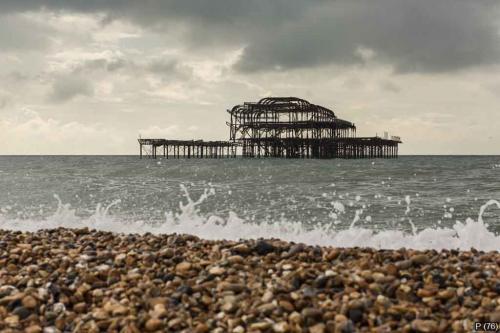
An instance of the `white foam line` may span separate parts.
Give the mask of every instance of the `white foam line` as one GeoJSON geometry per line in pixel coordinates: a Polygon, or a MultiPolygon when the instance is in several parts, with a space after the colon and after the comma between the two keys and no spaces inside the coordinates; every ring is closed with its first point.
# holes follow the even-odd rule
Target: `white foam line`
{"type": "Polygon", "coordinates": [[[500,203],[495,200],[490,200],[480,207],[477,222],[469,218],[463,223],[457,220],[452,228],[427,228],[418,232],[413,228],[412,234],[397,230],[385,230],[377,232],[371,229],[356,227],[354,221],[348,230],[335,230],[333,220],[331,225],[321,226],[311,230],[306,228],[303,223],[280,220],[273,223],[262,223],[246,222],[231,211],[226,218],[214,215],[202,216],[199,211],[199,207],[209,196],[214,195],[213,191],[205,191],[198,200],[192,200],[186,188],[181,187],[187,202],[179,205],[180,211],[176,213],[170,212],[166,214],[165,222],[155,225],[145,223],[141,221],[126,223],[108,213],[109,209],[120,201],[114,202],[104,208],[98,205],[94,214],[88,218],[80,218],[75,215],[75,210],[70,208],[69,204],[63,204],[57,196],[58,207],[55,213],[47,219],[39,220],[8,219],[0,215],[0,228],[8,230],[33,231],[62,227],[69,228],[89,228],[120,233],[140,233],[169,234],[174,233],[191,234],[207,239],[226,239],[230,240],[264,238],[274,238],[314,245],[345,247],[371,247],[379,249],[397,249],[403,247],[417,249],[453,249],[468,250],[472,248],[485,251],[500,251],[500,235],[494,234],[483,220],[483,214],[491,205],[500,208],[500,203]]]}

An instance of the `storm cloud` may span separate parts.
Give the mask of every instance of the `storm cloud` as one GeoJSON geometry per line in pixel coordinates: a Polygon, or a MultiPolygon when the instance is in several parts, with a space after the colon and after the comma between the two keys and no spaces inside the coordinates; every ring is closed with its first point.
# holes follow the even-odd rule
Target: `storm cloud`
{"type": "Polygon", "coordinates": [[[325,64],[352,65],[363,65],[366,60],[359,53],[360,48],[373,51],[374,56],[372,60],[390,66],[400,73],[411,72],[447,72],[488,64],[494,64],[500,62],[499,31],[499,1],[485,0],[476,1],[456,0],[359,0],[317,1],[280,0],[276,1],[256,0],[226,1],[222,0],[206,1],[189,0],[179,1],[149,1],[146,6],[141,2],[129,0],[94,1],[31,0],[21,1],[7,0],[0,3],[0,11],[7,13],[46,10],[100,14],[105,22],[120,19],[128,20],[145,28],[163,32],[182,31],[185,44],[191,49],[226,46],[241,47],[243,51],[240,59],[235,65],[235,69],[245,72],[265,70],[279,70],[320,66],[325,64]]]}
{"type": "Polygon", "coordinates": [[[71,76],[64,76],[66,77],[61,77],[55,80],[53,84],[51,93],[49,97],[51,101],[59,103],[68,101],[78,96],[91,96],[93,93],[93,89],[92,85],[90,81],[81,77],[71,76]]]}

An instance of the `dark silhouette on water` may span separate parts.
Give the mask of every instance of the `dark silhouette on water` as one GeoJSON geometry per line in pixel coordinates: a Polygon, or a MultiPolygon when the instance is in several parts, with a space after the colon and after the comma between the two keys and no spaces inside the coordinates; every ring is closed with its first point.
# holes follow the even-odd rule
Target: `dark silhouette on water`
{"type": "Polygon", "coordinates": [[[389,138],[386,133],[385,138],[377,137],[356,137],[356,126],[351,122],[338,118],[332,110],[326,108],[295,97],[268,97],[256,102],[246,102],[229,110],[230,120],[227,124],[230,129],[230,141],[177,140],[159,139],[139,139],[141,158],[144,151],[152,158],[157,158],[157,147],[163,147],[163,157],[206,158],[236,157],[238,148],[241,148],[241,156],[246,157],[316,158],[393,158],[398,156],[398,144],[402,142],[399,137],[393,136],[389,138]]]}

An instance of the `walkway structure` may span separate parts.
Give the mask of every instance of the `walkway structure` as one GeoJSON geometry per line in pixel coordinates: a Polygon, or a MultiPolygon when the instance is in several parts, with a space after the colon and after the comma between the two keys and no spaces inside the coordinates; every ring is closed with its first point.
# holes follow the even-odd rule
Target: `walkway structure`
{"type": "Polygon", "coordinates": [[[154,158],[158,158],[158,149],[161,157],[168,158],[213,158],[236,157],[237,150],[236,152],[237,145],[231,142],[223,141],[184,140],[151,139],[139,139],[140,151],[140,155],[141,159],[145,155],[154,158]]]}
{"type": "Polygon", "coordinates": [[[268,97],[256,102],[247,102],[241,105],[237,105],[227,112],[231,115],[228,124],[230,131],[230,141],[192,141],[157,139],[139,139],[141,158],[144,151],[148,155],[156,159],[158,147],[162,147],[164,158],[174,157],[181,158],[201,157],[213,158],[242,156],[247,157],[313,158],[393,158],[398,156],[398,146],[401,142],[400,137],[356,137],[356,126],[351,122],[338,118],[332,110],[326,108],[295,97],[268,97]]]}

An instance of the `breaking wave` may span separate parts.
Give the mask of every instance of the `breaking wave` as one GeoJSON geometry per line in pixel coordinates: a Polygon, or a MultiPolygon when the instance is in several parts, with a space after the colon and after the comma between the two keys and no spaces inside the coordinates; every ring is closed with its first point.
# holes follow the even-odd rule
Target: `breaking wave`
{"type": "MultiPolygon", "coordinates": [[[[173,233],[190,234],[206,239],[225,239],[232,240],[256,238],[275,238],[312,245],[344,247],[371,247],[379,249],[397,249],[403,247],[417,249],[453,249],[468,250],[472,248],[485,251],[500,251],[500,235],[488,230],[488,224],[483,221],[483,213],[491,207],[500,208],[500,201],[490,200],[480,207],[477,219],[467,218],[464,222],[458,221],[450,228],[434,227],[417,231],[409,218],[408,222],[412,225],[412,232],[406,232],[399,230],[375,230],[356,226],[361,211],[356,211],[356,215],[349,228],[337,231],[335,220],[331,224],[312,227],[306,227],[304,223],[283,220],[259,223],[246,221],[230,211],[226,217],[209,214],[201,214],[199,208],[208,197],[214,194],[213,190],[206,190],[198,199],[193,200],[185,187],[181,186],[185,198],[179,204],[179,210],[175,212],[166,212],[164,223],[152,223],[141,221],[128,222],[116,215],[110,214],[110,209],[120,203],[119,199],[106,206],[98,205],[91,217],[83,218],[76,215],[76,210],[61,201],[59,197],[55,196],[58,206],[54,214],[47,218],[38,220],[6,218],[0,214],[0,229],[27,231],[34,231],[61,227],[70,228],[88,228],[119,233],[138,233],[169,234],[173,233]]],[[[407,212],[411,201],[406,197],[407,212]]],[[[337,204],[336,211],[342,210],[341,204],[337,204]]]]}

